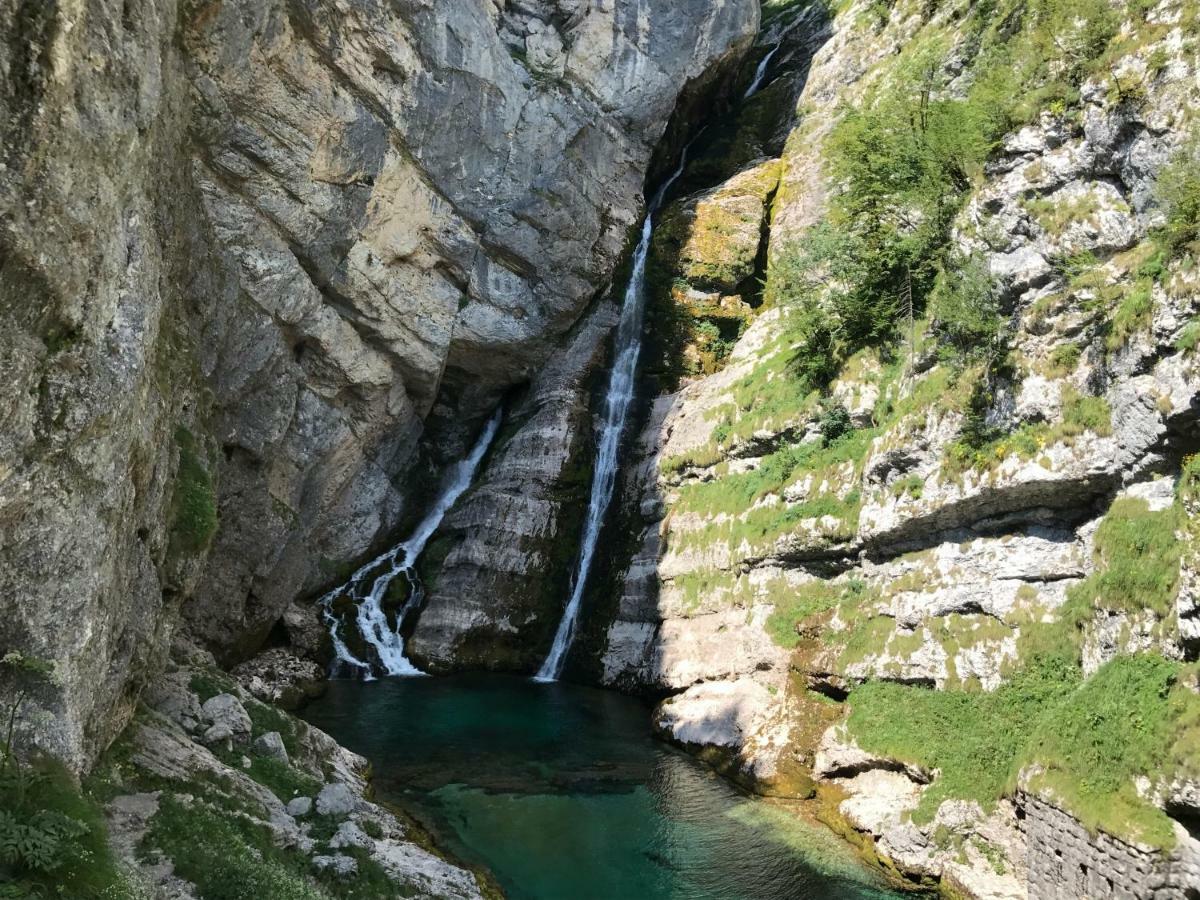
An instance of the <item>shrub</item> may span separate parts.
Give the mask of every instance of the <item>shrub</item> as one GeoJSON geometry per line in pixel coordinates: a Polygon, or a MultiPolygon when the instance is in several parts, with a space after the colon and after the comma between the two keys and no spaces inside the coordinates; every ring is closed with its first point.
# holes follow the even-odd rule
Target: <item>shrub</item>
{"type": "Polygon", "coordinates": [[[1082,355],[1082,349],[1078,343],[1066,343],[1055,347],[1051,352],[1049,358],[1050,370],[1049,374],[1055,377],[1061,377],[1075,371],[1082,355]]]}
{"type": "Polygon", "coordinates": [[[930,301],[930,311],[934,322],[933,330],[944,339],[939,348],[942,356],[955,362],[979,362],[990,368],[995,360],[1003,356],[1007,351],[1004,335],[1004,323],[1000,315],[995,281],[983,259],[976,255],[964,257],[955,255],[939,274],[930,301]]]}
{"type": "Polygon", "coordinates": [[[79,792],[63,765],[45,758],[34,765],[7,764],[0,772],[0,896],[30,898],[69,896],[78,900],[109,900],[130,896],[129,887],[119,871],[108,844],[102,811],[96,803],[79,792]]]}
{"type": "Polygon", "coordinates": [[[819,420],[818,425],[823,439],[827,445],[839,439],[853,430],[849,413],[843,405],[834,405],[825,410],[819,420]]]}

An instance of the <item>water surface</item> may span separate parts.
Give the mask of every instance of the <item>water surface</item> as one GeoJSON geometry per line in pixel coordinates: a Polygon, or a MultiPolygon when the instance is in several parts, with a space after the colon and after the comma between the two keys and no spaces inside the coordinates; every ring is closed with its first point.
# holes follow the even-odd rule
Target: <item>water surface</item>
{"type": "Polygon", "coordinates": [[[647,707],[634,700],[609,692],[562,683],[544,684],[493,675],[330,682],[328,693],[305,710],[304,717],[373,762],[377,795],[406,809],[432,831],[441,844],[468,862],[489,868],[512,900],[838,900],[893,900],[902,896],[884,888],[835,836],[781,808],[743,796],[705,766],[651,737],[647,707]]]}

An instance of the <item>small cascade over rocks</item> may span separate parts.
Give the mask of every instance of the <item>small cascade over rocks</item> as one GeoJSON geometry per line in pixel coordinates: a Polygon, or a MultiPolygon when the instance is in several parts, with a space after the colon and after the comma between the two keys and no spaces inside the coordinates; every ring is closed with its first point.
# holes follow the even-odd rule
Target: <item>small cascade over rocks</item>
{"type": "Polygon", "coordinates": [[[420,605],[423,593],[414,567],[426,545],[449,510],[471,484],[477,469],[493,440],[502,418],[502,409],[498,408],[487,423],[468,456],[456,463],[448,472],[436,501],[409,537],[356,571],[346,583],[323,596],[319,601],[335,652],[332,675],[357,675],[372,681],[379,670],[387,676],[418,676],[426,674],[407,660],[401,628],[408,614],[420,605]],[[355,604],[354,622],[362,638],[374,652],[377,662],[360,659],[350,649],[341,635],[342,621],[333,607],[344,598],[355,604]],[[391,583],[402,574],[408,582],[408,596],[396,615],[393,627],[382,602],[391,583]]]}
{"type": "Polygon", "coordinates": [[[623,300],[615,343],[616,358],[611,370],[605,394],[595,466],[580,553],[572,581],[571,592],[550,651],[535,677],[538,682],[554,682],[559,678],[575,634],[579,611],[603,522],[614,492],[619,467],[618,450],[634,392],[636,370],[642,342],[642,324],[645,301],[646,264],[653,233],[653,220],[671,187],[683,173],[692,139],[684,149],[678,166],[659,188],[648,205],[639,242],[634,252],[632,269],[623,300]]]}
{"type": "Polygon", "coordinates": [[[782,39],[763,57],[758,66],[753,80],[743,96],[743,99],[748,99],[754,95],[761,87],[765,78],[769,64],[782,45],[782,39]]]}

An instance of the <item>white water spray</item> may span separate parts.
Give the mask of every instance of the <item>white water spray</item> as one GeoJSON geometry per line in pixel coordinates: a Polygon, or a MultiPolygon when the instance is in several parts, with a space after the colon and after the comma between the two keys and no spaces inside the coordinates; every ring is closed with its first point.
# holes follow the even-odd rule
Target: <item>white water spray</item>
{"type": "Polygon", "coordinates": [[[616,358],[611,370],[606,392],[589,503],[579,558],[573,578],[570,596],[549,653],[534,679],[543,682],[557,681],[574,637],[578,614],[605,514],[613,496],[618,468],[618,449],[634,392],[636,368],[641,346],[641,333],[645,294],[645,268],[653,230],[653,217],[660,207],[668,190],[682,174],[686,163],[689,144],[684,150],[678,168],[660,187],[648,205],[639,243],[634,252],[633,265],[623,301],[615,344],[616,358]]]}
{"type": "Polygon", "coordinates": [[[743,96],[743,99],[748,99],[757,92],[760,88],[766,75],[768,65],[773,57],[778,51],[782,44],[778,43],[768,52],[760,62],[758,66],[753,80],[749,87],[743,96]]]}
{"type": "Polygon", "coordinates": [[[425,547],[446,514],[471,484],[477,468],[493,439],[500,423],[501,410],[497,408],[467,457],[454,465],[445,476],[443,487],[435,503],[408,538],[355,572],[347,583],[322,597],[320,601],[335,653],[335,670],[348,670],[361,673],[368,681],[374,678],[373,665],[356,657],[340,636],[340,622],[332,607],[339,598],[348,597],[357,604],[355,620],[362,637],[374,650],[385,674],[393,676],[412,676],[425,674],[406,658],[401,627],[408,613],[421,602],[421,589],[414,567],[425,547]],[[408,598],[397,614],[394,628],[389,625],[382,601],[390,584],[402,573],[409,582],[408,598]]]}

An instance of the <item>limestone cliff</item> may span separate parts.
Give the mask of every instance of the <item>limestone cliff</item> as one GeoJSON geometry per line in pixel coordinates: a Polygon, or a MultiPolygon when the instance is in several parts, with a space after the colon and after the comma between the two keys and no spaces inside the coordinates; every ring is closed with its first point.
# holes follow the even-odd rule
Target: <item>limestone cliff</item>
{"type": "Polygon", "coordinates": [[[506,391],[535,377],[610,277],[636,219],[652,154],[681,92],[745,50],[759,19],[754,2],[407,2],[272,0],[89,0],[64,5],[8,0],[0,6],[0,110],[5,124],[0,152],[0,309],[7,337],[0,352],[5,426],[0,432],[0,647],[56,662],[55,683],[40,685],[20,724],[38,742],[83,767],[121,729],[148,674],[160,667],[180,610],[190,630],[228,663],[263,645],[291,599],[310,595],[391,535],[429,472],[456,453],[506,391]]]}
{"type": "MultiPolygon", "coordinates": [[[[989,53],[1005,52],[1005,73],[1024,72],[1040,29],[1068,4],[845,4],[832,11],[787,5],[766,23],[751,59],[778,47],[764,94],[750,101],[693,173],[694,194],[680,199],[659,249],[661,312],[648,323],[675,352],[652,362],[651,385],[681,377],[680,388],[656,398],[630,451],[612,569],[593,603],[612,620],[592,645],[604,683],[670,695],[656,714],[661,731],[762,792],[804,795],[817,785],[843,829],[904,877],[974,896],[1190,896],[1200,884],[1200,848],[1192,832],[1200,758],[1195,751],[1195,451],[1200,445],[1200,374],[1196,361],[1195,206],[1183,215],[1187,246],[1166,251],[1177,212],[1197,190],[1197,10],[1194,3],[1076,4],[1056,27],[1052,54],[1094,54],[1095,65],[1053,101],[1034,91],[959,186],[939,268],[922,310],[918,274],[899,282],[889,339],[866,339],[839,357],[846,335],[812,330],[859,274],[847,256],[811,276],[802,272],[836,234],[864,221],[839,219],[868,160],[839,159],[871,110],[881,110],[919,68],[927,94],[912,93],[914,118],[934,104],[986,105],[989,53]],[[966,353],[955,348],[962,324],[943,299],[975,283],[995,312],[996,351],[978,331],[966,353]],[[1086,53],[1070,30],[1103,26],[1086,53]],[[748,290],[753,273],[766,278],[766,304],[748,290]],[[826,381],[805,374],[826,358],[835,364],[826,381]],[[762,140],[782,114],[785,138],[762,140]],[[768,188],[746,191],[766,173],[768,188]]],[[[916,206],[898,233],[919,241],[923,212],[916,206]]]]}

